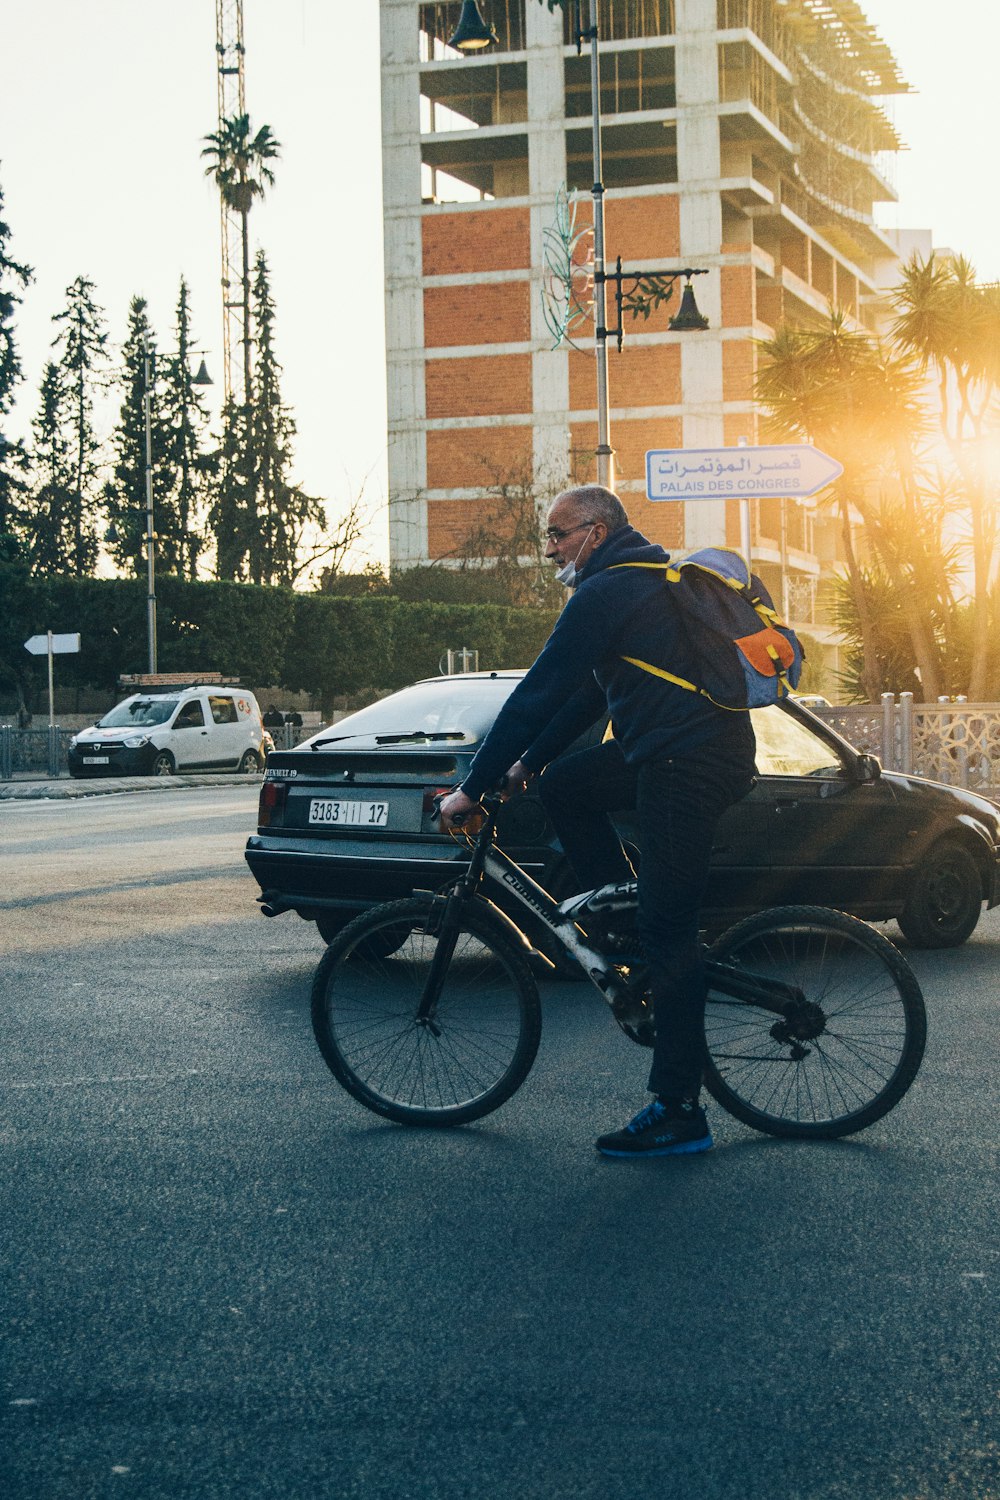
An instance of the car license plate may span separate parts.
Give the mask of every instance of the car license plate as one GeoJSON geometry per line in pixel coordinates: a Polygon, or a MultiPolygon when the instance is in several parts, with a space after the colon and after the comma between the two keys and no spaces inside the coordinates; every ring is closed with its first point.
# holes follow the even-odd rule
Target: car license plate
{"type": "Polygon", "coordinates": [[[83,763],[89,765],[108,765],[110,762],[110,756],[82,756],[83,763]]]}
{"type": "Polygon", "coordinates": [[[308,820],[310,824],[317,824],[371,828],[388,826],[389,805],[387,801],[337,800],[332,799],[311,799],[308,820]]]}

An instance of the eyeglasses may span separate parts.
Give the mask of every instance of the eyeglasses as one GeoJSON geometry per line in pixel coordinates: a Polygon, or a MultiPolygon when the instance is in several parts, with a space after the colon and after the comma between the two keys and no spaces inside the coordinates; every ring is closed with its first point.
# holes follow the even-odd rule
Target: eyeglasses
{"type": "Polygon", "coordinates": [[[545,535],[547,541],[557,543],[577,531],[598,524],[595,520],[587,520],[569,529],[550,528],[546,530],[545,535]]]}

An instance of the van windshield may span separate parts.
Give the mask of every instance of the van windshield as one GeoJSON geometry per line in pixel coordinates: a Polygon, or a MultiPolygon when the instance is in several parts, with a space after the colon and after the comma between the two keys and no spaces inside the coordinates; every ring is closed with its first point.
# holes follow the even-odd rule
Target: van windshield
{"type": "Polygon", "coordinates": [[[109,728],[148,727],[164,723],[170,718],[177,707],[179,700],[161,698],[149,699],[135,698],[120,703],[99,720],[96,727],[109,728]]]}

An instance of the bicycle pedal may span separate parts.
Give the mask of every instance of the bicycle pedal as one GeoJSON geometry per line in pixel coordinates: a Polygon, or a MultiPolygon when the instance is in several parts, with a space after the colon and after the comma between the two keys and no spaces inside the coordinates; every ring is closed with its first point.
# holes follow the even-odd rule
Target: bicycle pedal
{"type": "Polygon", "coordinates": [[[626,993],[618,993],[611,998],[610,1002],[613,1016],[617,1023],[637,1027],[652,1020],[652,1009],[644,996],[626,993]]]}

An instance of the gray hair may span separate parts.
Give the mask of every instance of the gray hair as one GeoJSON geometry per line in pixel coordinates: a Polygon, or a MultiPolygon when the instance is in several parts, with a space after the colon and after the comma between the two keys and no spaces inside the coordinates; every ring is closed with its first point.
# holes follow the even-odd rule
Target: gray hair
{"type": "Polygon", "coordinates": [[[630,524],[628,515],[620,499],[611,491],[600,485],[590,484],[569,489],[556,496],[556,501],[571,501],[575,513],[584,519],[604,523],[610,534],[630,524]]]}

